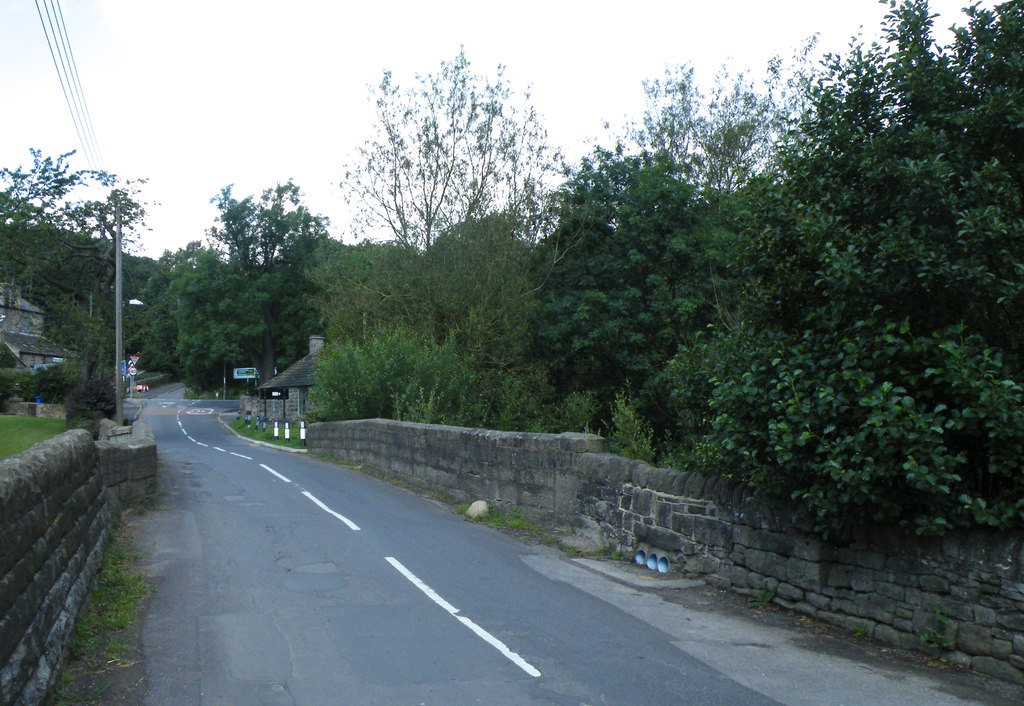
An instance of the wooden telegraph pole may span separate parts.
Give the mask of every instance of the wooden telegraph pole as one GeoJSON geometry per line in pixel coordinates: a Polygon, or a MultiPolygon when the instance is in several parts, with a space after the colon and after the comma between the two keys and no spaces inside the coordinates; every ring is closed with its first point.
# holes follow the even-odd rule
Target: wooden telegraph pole
{"type": "Polygon", "coordinates": [[[114,387],[116,404],[114,422],[120,426],[124,418],[123,413],[121,366],[123,358],[122,286],[121,219],[120,198],[116,197],[115,205],[116,223],[114,240],[115,258],[115,358],[114,387]]]}

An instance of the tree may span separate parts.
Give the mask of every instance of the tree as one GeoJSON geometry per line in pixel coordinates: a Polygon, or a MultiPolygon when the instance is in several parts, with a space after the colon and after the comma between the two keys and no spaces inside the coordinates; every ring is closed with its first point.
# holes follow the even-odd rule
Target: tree
{"type": "Polygon", "coordinates": [[[362,231],[386,228],[401,245],[427,249],[445,232],[461,223],[478,220],[493,213],[506,213],[523,232],[529,233],[541,208],[545,179],[554,164],[545,136],[533,107],[517,108],[500,65],[494,81],[473,74],[463,50],[450,62],[442,62],[440,72],[417,77],[417,87],[403,91],[387,70],[374,96],[378,117],[377,134],[360,149],[358,161],[347,169],[342,187],[357,212],[356,227],[362,231]]]}
{"type": "Polygon", "coordinates": [[[530,314],[537,285],[531,244],[515,236],[515,229],[502,214],[460,224],[438,237],[429,249],[419,251],[392,242],[380,243],[364,242],[354,246],[336,246],[323,250],[315,277],[323,292],[321,315],[328,324],[332,339],[359,340],[380,330],[399,328],[417,332],[440,345],[450,339],[460,353],[481,367],[505,370],[523,365],[529,334],[530,314]]]}
{"type": "Polygon", "coordinates": [[[119,211],[125,246],[130,246],[136,232],[144,223],[145,209],[137,199],[138,182],[122,182],[114,175],[96,171],[71,171],[66,154],[54,159],[33,150],[33,166],[28,170],[21,168],[0,170],[0,182],[6,185],[0,196],[0,279],[19,283],[27,296],[44,304],[46,311],[46,334],[57,342],[78,353],[84,377],[91,377],[109,360],[108,353],[113,347],[113,307],[111,288],[114,282],[114,237],[119,211]],[[97,193],[106,194],[100,198],[88,198],[97,193]]]}
{"type": "Polygon", "coordinates": [[[188,374],[207,383],[218,380],[226,367],[241,357],[259,370],[264,382],[273,376],[279,356],[288,364],[305,354],[306,338],[318,327],[314,291],[309,275],[318,247],[326,238],[326,219],[312,214],[301,202],[301,191],[290,181],[264,191],[258,200],[251,196],[238,200],[229,185],[213,201],[221,212],[211,230],[209,247],[194,243],[180,255],[174,269],[175,293],[180,302],[180,314],[178,350],[188,374]]]}
{"type": "Polygon", "coordinates": [[[710,198],[731,194],[769,167],[776,147],[792,124],[810,105],[802,98],[810,80],[808,64],[816,40],[812,37],[792,60],[784,61],[777,57],[771,61],[764,81],[759,84],[742,72],[734,74],[723,67],[709,93],[702,92],[695,82],[693,69],[685,65],[666,68],[663,77],[643,81],[647,104],[640,124],[627,127],[627,138],[646,152],[662,152],[679,165],[682,174],[710,198]]]}
{"type": "Polygon", "coordinates": [[[747,275],[757,286],[749,307],[752,336],[723,338],[719,347],[732,353],[729,367],[718,367],[712,405],[716,414],[713,436],[728,468],[764,495],[790,501],[824,531],[838,533],[865,520],[895,522],[928,534],[967,524],[1024,526],[1024,443],[1024,336],[1017,325],[1024,296],[1024,191],[1024,100],[1020,47],[1024,45],[1024,1],[1014,0],[992,10],[968,9],[969,25],[956,31],[952,46],[936,47],[927,1],[910,0],[889,5],[885,45],[855,47],[849,56],[832,58],[810,96],[814,106],[781,156],[778,173],[757,183],[747,275]]]}
{"type": "Polygon", "coordinates": [[[692,185],[680,178],[678,165],[663,153],[630,155],[598,149],[574,170],[558,194],[558,226],[545,243],[547,256],[556,262],[541,292],[536,327],[538,356],[550,364],[552,378],[563,392],[591,391],[605,410],[610,409],[617,393],[630,386],[648,420],[664,433],[672,424],[668,412],[667,389],[660,377],[665,365],[687,338],[715,319],[715,288],[721,281],[716,251],[720,234],[703,227],[704,209],[692,185]]]}

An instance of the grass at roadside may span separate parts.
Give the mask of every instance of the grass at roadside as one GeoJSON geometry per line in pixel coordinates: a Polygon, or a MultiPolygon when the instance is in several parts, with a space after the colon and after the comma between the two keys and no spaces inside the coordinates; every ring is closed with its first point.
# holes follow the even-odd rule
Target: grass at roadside
{"type": "Polygon", "coordinates": [[[290,430],[290,439],[289,443],[284,443],[284,430],[283,425],[279,427],[277,440],[274,437],[272,424],[268,424],[267,431],[257,430],[254,426],[250,427],[246,427],[244,418],[235,420],[230,423],[231,428],[244,437],[256,440],[270,443],[289,448],[300,448],[299,429],[297,425],[293,426],[290,430]]]}
{"type": "Polygon", "coordinates": [[[19,453],[40,442],[66,431],[66,426],[64,420],[14,416],[0,416],[0,458],[19,453]]]}
{"type": "Polygon", "coordinates": [[[125,681],[114,672],[135,666],[138,659],[138,624],[149,589],[135,563],[138,558],[132,548],[132,543],[127,524],[122,524],[115,529],[105,550],[102,563],[92,593],[90,607],[77,626],[58,687],[47,702],[47,706],[62,706],[66,704],[98,704],[112,702],[114,685],[125,681]]]}

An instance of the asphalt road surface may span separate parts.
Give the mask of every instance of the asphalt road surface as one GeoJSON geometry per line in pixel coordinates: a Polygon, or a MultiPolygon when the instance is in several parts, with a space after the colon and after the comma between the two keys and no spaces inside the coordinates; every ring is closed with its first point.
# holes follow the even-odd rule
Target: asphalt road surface
{"type": "Polygon", "coordinates": [[[155,587],[142,630],[150,705],[491,704],[926,704],[1011,703],[979,682],[952,683],[930,674],[832,656],[799,646],[791,633],[737,617],[669,603],[626,574],[606,576],[598,562],[572,561],[554,549],[527,545],[490,528],[468,522],[443,505],[345,467],[305,455],[254,445],[234,436],[219,424],[218,415],[236,403],[174,399],[182,391],[171,389],[144,401],[139,415],[153,426],[159,448],[161,492],[157,510],[148,514],[139,540],[155,587]]]}

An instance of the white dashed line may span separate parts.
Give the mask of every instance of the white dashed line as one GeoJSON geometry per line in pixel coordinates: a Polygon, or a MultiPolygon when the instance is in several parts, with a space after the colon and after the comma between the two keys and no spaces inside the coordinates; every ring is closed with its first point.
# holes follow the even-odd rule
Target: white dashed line
{"type": "Polygon", "coordinates": [[[196,441],[197,445],[204,447],[208,447],[208,444],[196,441]]]}
{"type": "Polygon", "coordinates": [[[248,460],[252,460],[252,458],[238,453],[232,452],[228,452],[232,455],[248,460]]]}
{"type": "Polygon", "coordinates": [[[345,523],[350,529],[358,531],[360,528],[350,520],[342,515],[332,510],[318,499],[307,491],[303,491],[303,495],[307,497],[323,510],[345,523]]]}
{"type": "Polygon", "coordinates": [[[214,449],[218,451],[227,453],[225,449],[218,447],[213,447],[214,449]]]}
{"type": "Polygon", "coordinates": [[[455,617],[478,636],[497,650],[504,656],[529,675],[533,677],[541,677],[541,672],[512,651],[502,642],[467,617],[458,615],[459,611],[446,601],[438,594],[405,567],[396,559],[392,557],[384,557],[387,561],[416,587],[442,608],[455,617]]]}
{"type": "Polygon", "coordinates": [[[287,483],[293,482],[273,469],[266,465],[261,463],[260,466],[261,467],[278,478],[287,483]]]}

